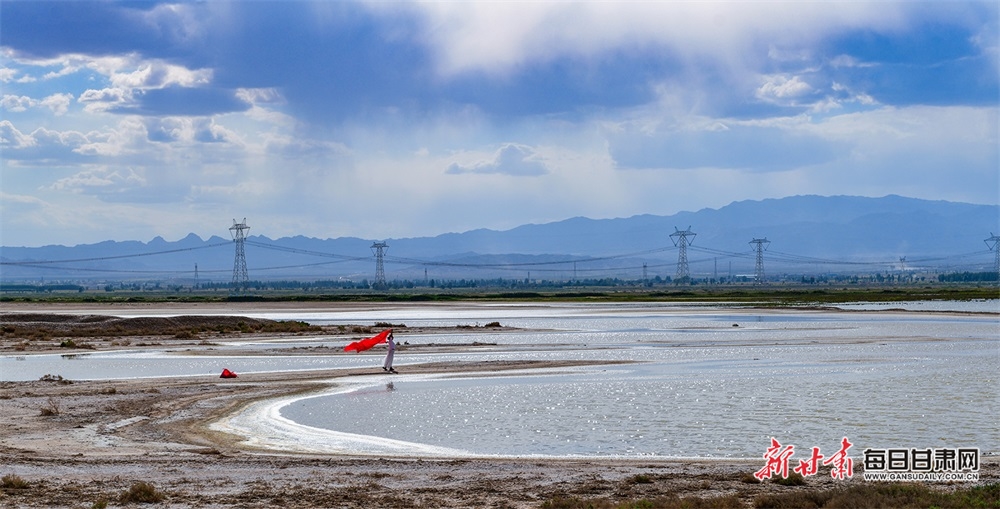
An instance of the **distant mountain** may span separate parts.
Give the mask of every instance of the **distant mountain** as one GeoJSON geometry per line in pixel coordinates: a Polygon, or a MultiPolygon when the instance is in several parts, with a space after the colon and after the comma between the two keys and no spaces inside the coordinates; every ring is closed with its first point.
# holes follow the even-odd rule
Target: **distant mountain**
{"type": "MultiPolygon", "coordinates": [[[[483,229],[418,238],[386,239],[385,272],[387,279],[517,278],[546,279],[604,277],[639,278],[645,265],[648,277],[675,275],[679,252],[670,235],[678,230],[692,230],[687,256],[692,276],[753,272],[755,259],[750,240],[767,238],[766,264],[768,273],[790,272],[804,274],[926,269],[983,271],[992,270],[993,256],[984,240],[1000,230],[1000,206],[913,199],[893,195],[880,198],[845,196],[797,196],[778,199],[735,202],[721,208],[678,213],[670,216],[641,215],[625,218],[596,220],[580,217],[544,224],[531,224],[504,231],[483,229]]],[[[173,243],[157,237],[147,243],[108,241],[90,245],[0,248],[4,281],[35,280],[55,281],[83,279],[193,281],[196,271],[200,281],[230,281],[236,253],[231,239],[214,236],[205,240],[192,234],[173,243]]],[[[376,270],[371,239],[354,238],[318,239],[299,236],[274,239],[251,235],[246,242],[246,260],[251,279],[348,280],[372,279],[376,270]]]]}

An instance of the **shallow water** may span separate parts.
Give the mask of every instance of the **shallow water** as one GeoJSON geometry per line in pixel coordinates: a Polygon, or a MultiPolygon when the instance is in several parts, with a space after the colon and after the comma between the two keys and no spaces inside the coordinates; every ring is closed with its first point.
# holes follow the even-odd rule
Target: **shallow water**
{"type": "MultiPolygon", "coordinates": [[[[855,445],[855,456],[866,447],[980,447],[985,454],[1000,454],[1000,383],[995,366],[1000,364],[1000,322],[996,315],[898,314],[743,309],[738,307],[642,304],[505,304],[382,308],[377,311],[325,311],[257,313],[252,316],[332,324],[388,322],[419,326],[477,325],[493,321],[526,330],[414,334],[399,330],[396,364],[402,375],[375,375],[359,385],[341,385],[322,395],[259,403],[216,427],[248,436],[257,445],[293,450],[392,455],[508,455],[760,458],[772,436],[803,451],[814,446],[832,454],[846,435],[855,445]],[[407,364],[459,360],[554,360],[629,361],[633,364],[509,373],[406,375],[407,364]],[[407,351],[404,343],[466,344],[495,343],[450,353],[407,351]]],[[[338,351],[346,341],[323,338],[256,340],[273,349],[274,355],[242,356],[238,344],[217,347],[210,357],[171,350],[0,357],[0,380],[35,380],[48,373],[75,380],[172,376],[217,376],[224,367],[242,373],[366,367],[380,372],[381,354],[346,354],[338,351]],[[282,348],[331,345],[330,356],[283,355],[282,348]]],[[[935,308],[965,311],[968,302],[935,308]]]]}
{"type": "Polygon", "coordinates": [[[340,393],[294,401],[281,409],[282,417],[313,427],[461,450],[471,454],[500,455],[726,457],[759,457],[773,436],[804,447],[834,448],[845,435],[861,447],[941,447],[961,443],[997,452],[997,379],[984,383],[983,376],[996,360],[996,344],[980,341],[855,345],[812,345],[723,348],[675,348],[666,354],[643,356],[658,359],[644,364],[581,369],[559,374],[419,379],[391,378],[391,391],[385,381],[340,393]]]}

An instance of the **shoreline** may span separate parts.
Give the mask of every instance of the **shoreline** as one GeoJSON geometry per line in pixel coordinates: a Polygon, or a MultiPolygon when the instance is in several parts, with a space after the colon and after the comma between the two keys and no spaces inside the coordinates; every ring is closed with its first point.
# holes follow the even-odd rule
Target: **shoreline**
{"type": "MultiPolygon", "coordinates": [[[[443,457],[302,452],[261,448],[245,442],[245,437],[212,428],[214,424],[237,416],[255,404],[266,406],[287,398],[308,396],[350,381],[383,374],[366,367],[294,372],[246,373],[235,379],[200,376],[121,380],[0,382],[0,476],[16,476],[27,484],[19,489],[0,488],[0,505],[16,507],[92,507],[104,500],[114,507],[128,505],[119,499],[135,482],[149,482],[166,497],[161,506],[214,508],[245,507],[439,507],[443,508],[476,507],[537,508],[547,501],[568,499],[625,501],[669,497],[730,497],[751,508],[756,497],[866,485],[856,464],[853,479],[834,480],[826,469],[791,487],[771,481],[751,482],[752,474],[764,466],[763,459],[694,458],[443,457]]],[[[406,373],[449,373],[568,367],[594,364],[581,362],[483,361],[408,365],[406,373]]],[[[978,483],[915,483],[940,492],[999,482],[1000,457],[984,456],[978,483]]],[[[247,335],[219,336],[211,341],[246,341],[247,335]]],[[[193,339],[191,348],[206,348],[193,339]]]]}
{"type": "MultiPolygon", "coordinates": [[[[784,486],[771,481],[756,484],[747,479],[764,464],[762,460],[697,458],[411,457],[305,453],[262,449],[245,444],[243,438],[212,429],[212,424],[238,414],[253,404],[313,393],[359,373],[318,372],[297,374],[254,374],[227,380],[214,378],[120,381],[0,383],[0,453],[4,458],[0,475],[17,475],[29,484],[24,490],[2,490],[0,504],[22,507],[87,507],[100,500],[113,500],[136,482],[148,482],[165,495],[167,507],[268,507],[274,505],[307,508],[332,507],[540,507],[545,500],[564,498],[623,500],[675,496],[703,498],[733,496],[752,508],[751,500],[764,494],[827,489],[863,484],[860,472],[845,482],[832,479],[826,470],[796,486],[784,486]],[[40,415],[54,397],[61,407],[56,415],[40,415]]],[[[1000,458],[984,457],[980,484],[1000,479],[1000,458]]],[[[974,483],[927,483],[931,489],[948,491],[966,487],[974,483]]],[[[430,371],[482,370],[482,366],[446,366],[421,368],[430,371]]]]}
{"type": "MultiPolygon", "coordinates": [[[[373,502],[382,507],[474,507],[478,506],[537,507],[545,498],[578,492],[584,484],[597,495],[612,495],[620,490],[621,479],[642,473],[686,472],[739,482],[739,478],[758,468],[753,462],[740,460],[621,459],[418,457],[397,457],[307,453],[261,449],[245,443],[244,438],[212,429],[212,424],[233,416],[257,402],[265,403],[327,389],[338,373],[310,373],[295,377],[256,374],[225,381],[220,379],[58,382],[0,382],[0,452],[5,459],[0,475],[18,475],[32,487],[20,491],[6,490],[0,504],[11,503],[19,507],[72,506],[69,499],[109,499],[138,481],[150,482],[167,495],[170,505],[216,507],[262,500],[278,500],[295,487],[329,491],[328,495],[289,504],[294,507],[329,507],[351,502],[346,506],[361,507],[373,502]],[[58,414],[45,416],[41,410],[52,403],[52,398],[58,398],[58,414]],[[367,493],[356,499],[346,493],[362,489],[367,493]],[[208,493],[218,498],[218,504],[203,499],[208,493]],[[433,495],[414,495],[416,489],[433,495]]],[[[660,488],[676,487],[681,479],[673,479],[660,488]]],[[[449,366],[451,372],[462,368],[449,366]]]]}

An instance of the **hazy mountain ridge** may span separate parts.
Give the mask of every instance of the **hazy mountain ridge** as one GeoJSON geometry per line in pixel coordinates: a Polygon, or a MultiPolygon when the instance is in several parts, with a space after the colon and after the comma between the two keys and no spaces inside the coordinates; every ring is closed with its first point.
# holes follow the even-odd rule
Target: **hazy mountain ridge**
{"type": "MultiPolygon", "coordinates": [[[[580,267],[582,277],[618,267],[637,277],[636,268],[646,264],[653,268],[650,274],[672,275],[678,257],[670,234],[689,227],[695,234],[689,253],[692,273],[718,270],[720,259],[742,271],[753,268],[750,240],[765,237],[770,241],[769,252],[830,260],[892,261],[904,256],[913,263],[944,258],[943,265],[992,267],[992,255],[983,240],[1000,231],[1000,206],[924,200],[892,195],[880,198],[810,195],[775,199],[738,201],[720,208],[662,216],[645,214],[627,218],[595,219],[576,217],[547,224],[528,224],[504,231],[483,229],[418,238],[386,239],[386,278],[422,278],[426,270],[428,277],[451,278],[504,277],[519,278],[534,270],[534,277],[563,277],[577,269],[571,265],[530,267],[526,264],[604,257],[580,267]],[[475,265],[525,264],[488,270],[475,265]],[[947,258],[970,253],[976,256],[952,260],[947,258]]],[[[192,278],[196,263],[200,279],[226,281],[231,277],[234,260],[233,240],[219,236],[202,239],[193,233],[173,243],[158,236],[148,242],[110,241],[77,246],[1,247],[4,262],[59,261],[35,266],[4,265],[4,279],[33,278],[60,279],[103,277],[102,271],[115,271],[106,277],[119,279],[192,278]]],[[[324,239],[300,236],[271,239],[262,235],[247,236],[246,259],[251,279],[358,279],[374,277],[374,258],[371,247],[374,240],[347,237],[324,239]]],[[[772,270],[781,270],[781,261],[771,261],[772,270]]]]}

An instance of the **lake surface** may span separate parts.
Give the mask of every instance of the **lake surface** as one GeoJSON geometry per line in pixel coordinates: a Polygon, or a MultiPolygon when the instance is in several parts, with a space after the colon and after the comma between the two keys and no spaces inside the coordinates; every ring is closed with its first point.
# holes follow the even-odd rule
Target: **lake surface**
{"type": "MultiPolygon", "coordinates": [[[[396,352],[397,375],[376,375],[311,396],[261,402],[215,427],[247,436],[253,444],[290,450],[385,455],[761,458],[772,436],[804,453],[813,446],[834,454],[845,436],[851,440],[855,458],[866,448],[980,447],[984,454],[1000,454],[1000,321],[997,301],[936,303],[932,311],[973,311],[980,314],[933,313],[925,306],[917,313],[767,310],[721,305],[595,304],[381,306],[376,310],[285,310],[242,314],[265,318],[302,320],[319,324],[402,323],[412,326],[479,325],[495,321],[519,331],[425,334],[396,333],[398,342],[447,344],[496,343],[449,353],[396,352]],[[627,364],[510,372],[406,375],[408,364],[454,360],[548,360],[631,361],[627,364]]],[[[263,341],[275,355],[241,356],[238,345],[219,347],[209,356],[192,356],[171,350],[0,357],[0,380],[35,380],[50,372],[73,380],[170,376],[217,376],[224,366],[239,373],[367,367],[380,372],[381,354],[282,355],[280,349],[323,344],[342,347],[344,340],[318,337],[263,341]]]]}

